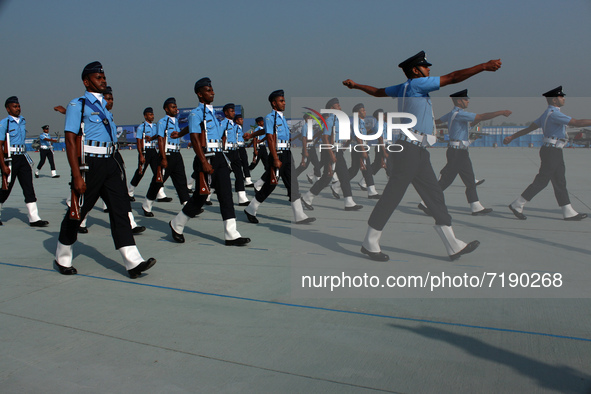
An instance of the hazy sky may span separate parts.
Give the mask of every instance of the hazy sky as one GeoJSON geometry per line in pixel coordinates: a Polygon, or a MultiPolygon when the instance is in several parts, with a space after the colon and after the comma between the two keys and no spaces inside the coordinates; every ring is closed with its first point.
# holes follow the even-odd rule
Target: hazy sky
{"type": "MultiPolygon", "coordinates": [[[[63,116],[53,112],[53,106],[66,103],[84,92],[80,77],[83,66],[94,60],[101,61],[115,96],[114,120],[119,124],[141,123],[143,107],[154,106],[157,118],[164,115],[161,105],[167,97],[175,96],[180,108],[197,105],[192,86],[199,77],[210,76],[216,93],[215,105],[231,102],[243,104],[247,118],[269,113],[268,94],[278,88],[286,90],[289,111],[290,97],[348,97],[361,95],[342,86],[340,81],[349,78],[361,83],[382,87],[400,83],[406,79],[396,64],[423,49],[432,65],[432,75],[439,75],[501,57],[503,65],[499,72],[481,74],[459,86],[469,88],[472,97],[538,97],[543,92],[561,84],[569,97],[588,97],[591,84],[590,72],[591,0],[549,1],[544,0],[448,1],[423,0],[414,2],[393,0],[347,1],[318,0],[312,1],[160,1],[73,1],[0,0],[0,28],[2,39],[0,58],[0,100],[15,94],[19,97],[30,136],[37,136],[43,124],[49,123],[54,131],[63,129],[63,116]]],[[[564,112],[576,117],[591,117],[591,107],[588,114],[569,111],[568,100],[564,112]]],[[[433,95],[445,97],[459,88],[447,87],[433,95]]],[[[545,105],[540,101],[540,114],[545,105]]]]}

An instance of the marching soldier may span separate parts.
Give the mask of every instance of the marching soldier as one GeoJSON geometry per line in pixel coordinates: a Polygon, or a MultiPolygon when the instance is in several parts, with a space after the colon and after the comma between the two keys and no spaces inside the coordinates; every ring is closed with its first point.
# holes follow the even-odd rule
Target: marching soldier
{"type": "Polygon", "coordinates": [[[45,124],[42,128],[43,132],[39,135],[40,145],[39,149],[40,155],[40,160],[38,164],[37,168],[35,172],[35,177],[39,179],[39,172],[47,159],[50,165],[51,173],[53,178],[58,178],[61,176],[57,174],[54,161],[53,148],[52,142],[60,142],[56,139],[52,139],[49,133],[49,126],[45,124]]]}
{"type": "Polygon", "coordinates": [[[248,206],[249,200],[246,195],[245,188],[245,181],[242,169],[242,162],[238,153],[236,124],[234,123],[235,113],[235,106],[233,103],[224,104],[223,111],[226,118],[221,121],[220,126],[223,130],[224,142],[224,153],[230,162],[230,165],[235,178],[235,188],[238,198],[238,202],[240,206],[248,206]]]}
{"type": "Polygon", "coordinates": [[[371,259],[381,261],[389,261],[389,256],[381,252],[379,242],[384,227],[401,200],[411,182],[432,213],[436,224],[435,228],[445,246],[450,259],[454,260],[464,254],[474,251],[479,245],[478,240],[468,244],[456,238],[451,227],[451,217],[447,210],[442,192],[430,162],[430,155],[426,147],[433,142],[434,121],[431,101],[429,97],[429,92],[435,91],[444,86],[461,82],[483,71],[497,71],[501,66],[501,60],[494,60],[465,69],[456,71],[441,77],[430,77],[430,64],[425,57],[425,53],[422,51],[399,64],[408,79],[405,83],[385,88],[376,88],[371,86],[358,84],[349,79],[342,82],[350,89],[357,89],[376,97],[398,97],[398,111],[412,113],[417,119],[416,125],[412,130],[412,137],[402,133],[397,143],[403,146],[402,152],[394,153],[388,162],[390,174],[387,184],[368,221],[368,229],[360,251],[371,259]]]}
{"type": "MultiPolygon", "coordinates": [[[[351,162],[351,167],[349,167],[349,178],[352,179],[356,176],[360,169],[363,177],[362,179],[363,183],[359,182],[360,187],[368,192],[368,199],[378,199],[381,197],[376,190],[373,177],[371,159],[370,161],[369,153],[364,151],[362,152],[356,150],[354,146],[363,146],[363,141],[356,137],[352,137],[351,162]]],[[[365,125],[366,110],[363,103],[360,103],[354,106],[353,111],[358,113],[358,127],[361,134],[367,135],[367,130],[365,125]]]]}
{"type": "Polygon", "coordinates": [[[106,88],[106,78],[101,63],[93,62],[85,66],[82,72],[82,80],[86,90],[84,96],[72,100],[67,107],[65,126],[66,151],[72,174],[71,188],[76,195],[62,222],[54,262],[59,272],[64,275],[72,275],[78,272],[72,265],[73,253],[73,245],[77,239],[77,231],[82,219],[95,204],[99,196],[105,201],[109,210],[112,237],[116,248],[121,254],[130,278],[134,279],[153,266],[157,261],[153,258],[144,261],[135,243],[128,215],[131,209],[123,174],[123,164],[118,162],[114,154],[116,147],[116,131],[111,125],[110,114],[106,108],[102,93],[106,88]]]}
{"type": "MultiPolygon", "coordinates": [[[[113,133],[117,133],[117,128],[113,118],[113,114],[110,112],[114,104],[114,98],[111,86],[107,86],[103,94],[103,100],[105,103],[106,115],[108,115],[108,119],[113,133]]],[[[141,226],[136,223],[131,208],[128,215],[133,234],[139,234],[146,230],[145,226],[141,226]]],[[[89,231],[87,225],[88,216],[85,216],[82,220],[78,228],[77,232],[81,234],[87,234],[89,231]]],[[[117,147],[114,154],[114,158],[121,164],[125,171],[125,168],[123,159],[117,147]]],[[[53,109],[65,115],[67,110],[62,106],[57,106],[53,109]]],[[[69,207],[71,203],[71,193],[69,193],[66,199],[66,203],[69,207]]],[[[108,213],[108,207],[103,199],[103,209],[105,213],[108,213]]],[[[124,180],[126,179],[124,170],[124,180]]]]}
{"type": "MultiPolygon", "coordinates": [[[[441,176],[438,182],[443,192],[451,185],[458,174],[466,187],[466,196],[471,209],[472,215],[485,215],[492,212],[492,208],[486,208],[480,203],[476,188],[476,182],[471,161],[468,153],[469,139],[469,130],[471,126],[483,121],[492,119],[499,116],[503,116],[508,117],[512,111],[506,110],[480,114],[472,113],[465,111],[468,107],[469,103],[468,90],[465,89],[450,95],[454,104],[452,111],[441,117],[436,123],[448,123],[449,142],[446,154],[447,159],[447,163],[441,171],[441,176]]],[[[418,207],[429,215],[429,210],[422,201],[418,207]]]]}
{"type": "MultiPolygon", "coordinates": [[[[371,169],[374,176],[378,173],[380,169],[385,168],[387,176],[389,176],[386,163],[389,157],[388,146],[393,144],[392,140],[384,140],[383,135],[379,137],[378,144],[375,148],[375,158],[372,164],[371,169]]],[[[372,129],[372,133],[376,133],[379,128],[379,114],[382,113],[384,114],[383,130],[386,130],[386,121],[385,114],[383,109],[379,109],[373,112],[373,117],[377,120],[372,129]]],[[[391,136],[394,140],[398,134],[391,136]]],[[[367,185],[360,185],[365,187],[367,185]]]]}
{"type": "Polygon", "coordinates": [[[237,149],[240,160],[244,178],[245,178],[245,187],[253,187],[254,183],[252,182],[250,172],[247,152],[246,152],[244,136],[243,125],[243,118],[242,114],[236,114],[234,120],[236,125],[236,129],[237,149]]]}
{"type": "MultiPolygon", "coordinates": [[[[322,139],[324,146],[334,146],[334,149],[323,149],[321,152],[321,160],[324,166],[323,174],[318,181],[316,181],[309,191],[302,196],[302,203],[309,210],[313,209],[312,203],[314,198],[319,195],[322,190],[328,186],[333,178],[333,165],[344,196],[344,209],[347,211],[355,211],[360,209],[364,206],[355,203],[352,196],[349,174],[344,156],[342,143],[339,138],[339,124],[338,119],[335,114],[330,114],[326,120],[326,128],[323,133],[322,139]]],[[[336,97],[327,102],[326,109],[330,109],[341,110],[340,102],[336,97]]]]}
{"type": "Polygon", "coordinates": [[[28,214],[29,224],[32,227],[46,227],[49,223],[43,220],[39,217],[32,177],[32,170],[26,155],[25,137],[26,135],[26,120],[20,115],[21,109],[19,101],[16,96],[11,96],[5,102],[5,107],[9,116],[0,121],[0,168],[2,172],[2,188],[0,191],[0,213],[3,204],[9,196],[17,178],[22,189],[28,214]]]}
{"type": "Polygon", "coordinates": [[[515,201],[510,204],[509,208],[518,219],[523,220],[528,219],[523,213],[524,205],[530,201],[551,182],[554,189],[556,199],[562,211],[564,221],[579,221],[587,217],[587,214],[575,211],[571,204],[568,192],[566,188],[565,167],[562,149],[567,141],[565,126],[578,127],[586,127],[591,126],[591,119],[575,119],[562,113],[560,109],[565,103],[565,96],[561,85],[543,94],[547,101],[548,107],[544,113],[528,127],[517,132],[505,138],[503,143],[508,144],[512,141],[537,129],[542,128],[544,137],[542,146],[539,153],[541,161],[540,169],[534,180],[515,201]]]}
{"type": "Polygon", "coordinates": [[[155,172],[142,207],[145,216],[149,217],[153,217],[152,207],[157,197],[158,192],[169,177],[171,178],[178,195],[181,205],[183,205],[189,200],[190,196],[188,191],[187,180],[184,163],[180,150],[180,138],[175,135],[181,132],[176,117],[178,111],[176,101],[174,97],[170,97],[164,102],[163,106],[166,116],[158,121],[156,128],[156,133],[160,150],[160,165],[163,170],[162,181],[158,179],[159,175],[155,172]]]}
{"type": "MultiPolygon", "coordinates": [[[[138,152],[138,166],[128,187],[128,193],[131,201],[135,201],[134,193],[136,188],[143,177],[148,166],[155,175],[158,164],[158,145],[156,131],[156,124],[154,124],[154,114],[152,106],[144,109],[143,114],[145,120],[142,124],[138,126],[136,133],[136,144],[138,152]]],[[[163,188],[160,188],[156,201],[161,202],[169,202],[173,199],[166,196],[163,188]]]]}
{"type": "Polygon", "coordinates": [[[188,131],[190,134],[192,146],[196,154],[193,166],[194,166],[195,177],[199,183],[199,192],[195,192],[176,217],[169,223],[174,241],[181,243],[185,242],[183,231],[188,221],[200,213],[209,193],[209,186],[214,187],[219,203],[221,216],[224,222],[224,230],[225,246],[242,246],[250,243],[250,238],[242,237],[237,229],[236,220],[232,196],[232,188],[228,161],[223,152],[223,130],[215,115],[212,103],[215,95],[210,79],[206,77],[195,82],[194,91],[199,99],[200,105],[189,113],[188,121],[189,125],[188,130],[178,134],[181,136],[188,131]]]}
{"type": "MultiPolygon", "coordinates": [[[[306,177],[309,183],[314,184],[321,176],[322,164],[318,158],[316,150],[316,141],[322,134],[322,130],[320,130],[316,133],[314,133],[314,127],[310,130],[308,130],[308,120],[312,118],[309,112],[303,115],[303,124],[299,138],[302,140],[302,157],[300,165],[295,171],[296,178],[305,170],[311,163],[313,167],[313,174],[307,173],[306,177]]],[[[298,137],[294,137],[294,139],[298,139],[298,137]]]]}
{"type": "MultiPolygon", "coordinates": [[[[263,164],[265,171],[267,170],[268,158],[268,153],[265,142],[266,138],[267,137],[259,138],[256,135],[253,141],[253,160],[248,169],[253,170],[258,164],[260,160],[263,164]]],[[[265,121],[263,117],[259,117],[254,120],[257,126],[253,131],[253,135],[259,132],[264,129],[264,125],[265,121]]],[[[254,187],[258,190],[262,184],[262,180],[258,188],[256,182],[254,187]]],[[[262,132],[259,136],[264,134],[262,132]]]]}
{"type": "Polygon", "coordinates": [[[297,178],[291,178],[291,170],[294,166],[293,158],[291,154],[289,142],[290,138],[290,130],[283,114],[286,105],[283,90],[276,90],[269,95],[268,99],[273,110],[265,119],[265,130],[270,152],[268,169],[263,175],[262,179],[264,183],[260,190],[256,191],[255,198],[252,199],[249,205],[245,210],[248,221],[252,223],[258,223],[256,216],[258,208],[272,192],[275,188],[280,175],[284,184],[287,189],[292,208],[295,224],[306,224],[315,221],[315,218],[307,216],[303,211],[300,197],[299,186],[297,178]]]}

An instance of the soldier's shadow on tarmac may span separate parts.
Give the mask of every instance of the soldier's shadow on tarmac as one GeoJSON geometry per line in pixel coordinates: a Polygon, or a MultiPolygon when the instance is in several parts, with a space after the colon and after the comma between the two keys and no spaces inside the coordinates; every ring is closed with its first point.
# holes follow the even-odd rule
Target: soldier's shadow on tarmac
{"type": "MultiPolygon", "coordinates": [[[[114,271],[126,277],[129,277],[126,269],[122,262],[113,260],[105,256],[97,249],[89,245],[85,244],[85,237],[92,237],[88,234],[79,234],[78,239],[73,248],[74,253],[73,257],[74,263],[73,265],[76,267],[75,259],[80,255],[85,256],[107,269],[114,271]]],[[[59,232],[53,232],[46,230],[41,230],[44,232],[50,236],[50,237],[43,241],[43,245],[46,250],[53,255],[55,254],[59,232]]],[[[101,223],[100,226],[110,226],[106,224],[101,223]]],[[[77,267],[80,273],[84,274],[84,271],[80,272],[80,267],[77,267]]]]}
{"type": "MultiPolygon", "coordinates": [[[[291,227],[291,235],[303,241],[317,245],[332,252],[342,254],[348,257],[359,257],[360,259],[369,261],[366,256],[360,252],[361,246],[361,240],[353,241],[356,253],[352,254],[351,250],[344,248],[341,244],[350,246],[353,240],[325,232],[320,232],[317,228],[313,228],[314,222],[310,225],[305,227],[295,225],[291,227]]],[[[407,255],[438,260],[449,261],[448,257],[444,255],[435,255],[422,252],[415,250],[411,250],[382,245],[382,251],[393,256],[407,255]]]]}
{"type": "Polygon", "coordinates": [[[29,221],[28,216],[23,209],[23,211],[17,208],[3,208],[2,211],[2,220],[6,222],[11,219],[15,219],[20,220],[28,225],[29,221]]]}
{"type": "Polygon", "coordinates": [[[535,381],[539,387],[563,393],[591,393],[591,375],[576,370],[564,365],[553,365],[507,350],[489,344],[479,339],[434,327],[423,325],[414,328],[395,324],[388,324],[398,330],[405,330],[422,336],[431,340],[441,341],[458,348],[462,350],[470,356],[512,368],[518,374],[535,381]]]}
{"type": "MultiPolygon", "coordinates": [[[[541,237],[530,236],[521,231],[517,232],[510,229],[488,227],[472,220],[472,215],[464,207],[454,206],[448,206],[449,211],[453,214],[453,223],[461,224],[473,228],[521,240],[525,240],[538,243],[544,245],[549,245],[549,239],[541,237]],[[462,220],[463,216],[455,212],[456,209],[460,213],[465,213],[471,218],[467,220],[462,220]]],[[[563,221],[560,212],[555,209],[528,208],[528,217],[552,221],[556,220],[563,221]],[[543,212],[545,215],[530,215],[529,211],[543,212]]],[[[501,218],[505,217],[509,220],[514,220],[512,224],[516,222],[522,222],[511,213],[506,206],[493,206],[495,210],[486,216],[491,217],[501,218]],[[503,211],[503,207],[507,209],[507,213],[503,211]]],[[[582,248],[572,245],[567,245],[553,242],[553,246],[559,247],[569,252],[576,252],[584,254],[591,255],[591,250],[582,248]]],[[[397,211],[412,215],[418,215],[426,218],[428,216],[418,209],[414,209],[411,207],[404,207],[398,206],[397,211]]]]}

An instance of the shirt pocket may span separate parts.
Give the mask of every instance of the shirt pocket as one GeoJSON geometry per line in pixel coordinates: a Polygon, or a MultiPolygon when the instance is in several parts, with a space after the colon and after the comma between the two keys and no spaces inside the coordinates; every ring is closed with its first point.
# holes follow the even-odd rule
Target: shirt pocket
{"type": "Polygon", "coordinates": [[[96,123],[100,123],[102,122],[101,118],[97,115],[90,115],[88,118],[90,122],[96,123]]]}

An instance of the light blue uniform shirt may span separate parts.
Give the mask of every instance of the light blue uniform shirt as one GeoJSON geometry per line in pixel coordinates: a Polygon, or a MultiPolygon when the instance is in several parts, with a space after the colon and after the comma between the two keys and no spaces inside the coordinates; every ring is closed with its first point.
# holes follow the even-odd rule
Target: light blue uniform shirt
{"type": "MultiPolygon", "coordinates": [[[[206,108],[205,115],[206,120],[207,124],[207,135],[206,140],[212,140],[221,141],[223,134],[223,129],[221,129],[219,122],[216,117],[214,113],[208,108],[206,108]]],[[[199,106],[191,111],[188,117],[188,120],[190,133],[196,133],[201,134],[201,123],[203,122],[204,108],[204,104],[200,102],[199,106]]]]}
{"type": "Polygon", "coordinates": [[[180,138],[171,138],[170,136],[172,132],[180,132],[178,124],[178,119],[173,120],[167,115],[159,120],[155,126],[156,130],[156,135],[163,138],[165,137],[165,130],[166,132],[167,140],[169,144],[180,144],[180,138]]]}
{"type": "Polygon", "coordinates": [[[236,124],[236,130],[235,128],[236,134],[236,141],[240,143],[244,142],[243,134],[244,134],[242,126],[236,124]]]}
{"type": "Polygon", "coordinates": [[[52,142],[48,140],[52,139],[51,138],[50,134],[45,132],[42,132],[39,137],[41,147],[46,147],[43,149],[48,149],[52,147],[52,142]]]}
{"type": "Polygon", "coordinates": [[[20,116],[18,117],[19,121],[18,123],[10,116],[5,118],[0,121],[0,141],[6,141],[6,135],[7,129],[10,136],[10,145],[25,145],[26,126],[26,122],[24,118],[20,116]]]}
{"type": "MultiPolygon", "coordinates": [[[[392,86],[385,89],[386,95],[392,97],[398,97],[398,111],[410,113],[416,116],[417,120],[417,125],[413,128],[417,131],[432,135],[434,126],[433,121],[433,115],[432,104],[429,96],[429,92],[436,91],[440,88],[440,77],[423,77],[421,78],[410,79],[402,84],[392,86]]],[[[403,120],[404,123],[409,123],[409,120],[403,120]]]]}
{"type": "Polygon", "coordinates": [[[273,111],[265,117],[265,126],[266,134],[274,134],[274,125],[278,141],[281,140],[285,141],[290,139],[290,130],[288,126],[287,122],[284,117],[280,115],[277,111],[273,110],[273,111]]]}
{"type": "Polygon", "coordinates": [[[78,135],[80,128],[81,120],[84,120],[85,130],[85,139],[88,140],[103,142],[116,142],[117,138],[116,133],[116,128],[114,129],[110,126],[105,126],[98,112],[103,114],[110,121],[112,118],[100,100],[96,98],[93,94],[86,92],[84,96],[75,99],[70,102],[66,111],[66,117],[64,130],[78,135]],[[84,114],[82,114],[82,104],[80,99],[86,99],[87,103],[84,107],[84,114]],[[94,104],[99,112],[96,111],[89,106],[88,102],[94,104]]]}
{"type": "Polygon", "coordinates": [[[237,140],[236,139],[236,127],[237,125],[233,123],[230,119],[226,118],[220,122],[220,126],[222,130],[222,137],[225,133],[226,137],[226,142],[229,143],[236,144],[237,140]]]}
{"type": "Polygon", "coordinates": [[[145,121],[137,128],[136,133],[136,138],[139,139],[143,139],[144,135],[148,137],[152,137],[156,135],[157,129],[156,124],[151,125],[146,121],[145,121]]]}
{"type": "Polygon", "coordinates": [[[448,125],[448,129],[449,139],[455,141],[469,141],[469,133],[470,123],[475,120],[476,114],[474,113],[468,112],[458,107],[453,107],[452,111],[442,116],[439,120],[446,122],[448,125]]]}
{"type": "Polygon", "coordinates": [[[564,139],[566,138],[565,128],[572,118],[562,113],[561,112],[559,107],[549,105],[545,112],[536,120],[533,122],[543,129],[543,133],[545,137],[564,139]]]}
{"type": "Polygon", "coordinates": [[[313,134],[313,129],[311,135],[308,135],[308,125],[307,121],[304,121],[301,131],[302,138],[303,137],[308,138],[308,142],[311,143],[314,137],[313,134]]]}
{"type": "Polygon", "coordinates": [[[367,135],[367,131],[364,119],[358,118],[358,129],[361,134],[366,135],[367,135]]]}
{"type": "Polygon", "coordinates": [[[323,130],[323,135],[327,135],[331,137],[332,133],[333,126],[335,126],[335,137],[335,141],[339,140],[338,139],[339,124],[338,119],[335,114],[329,114],[329,116],[325,119],[328,129],[323,130]]]}

